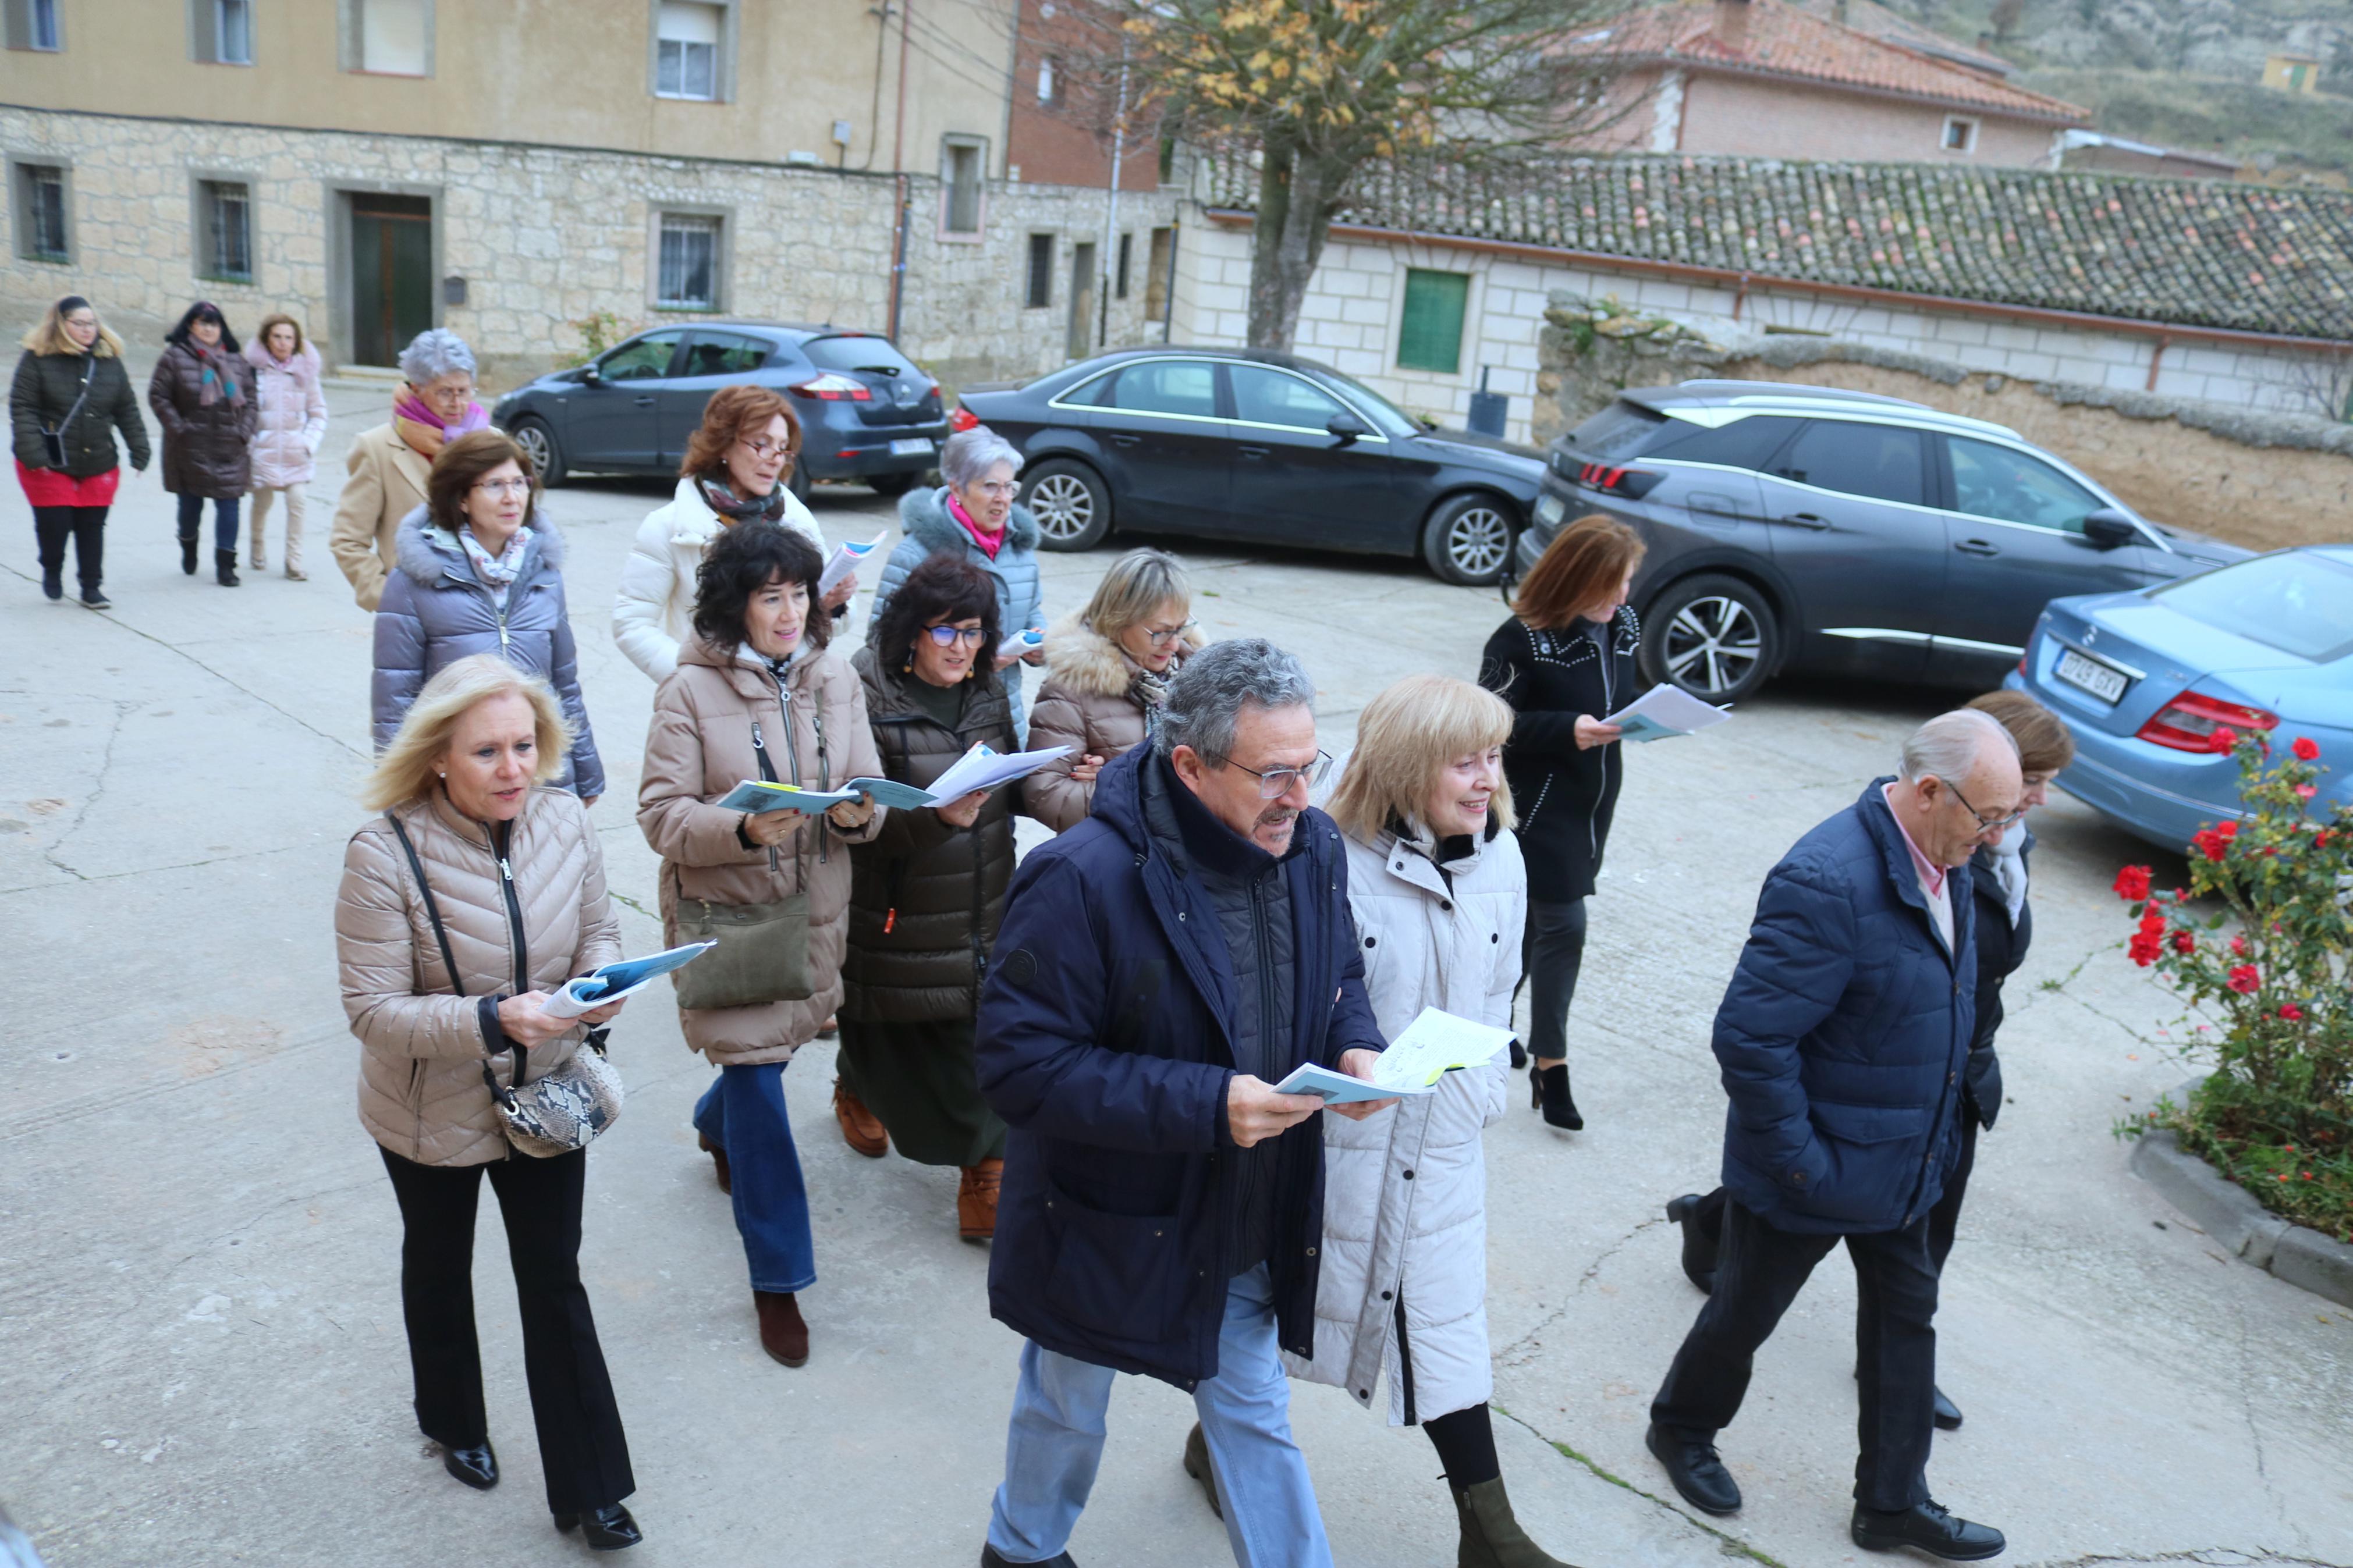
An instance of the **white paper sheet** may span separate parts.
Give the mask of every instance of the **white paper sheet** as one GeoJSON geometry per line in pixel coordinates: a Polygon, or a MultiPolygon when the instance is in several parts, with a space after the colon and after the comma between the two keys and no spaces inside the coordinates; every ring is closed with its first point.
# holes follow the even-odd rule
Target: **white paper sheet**
{"type": "Polygon", "coordinates": [[[1319,1095],[1331,1104],[1433,1093],[1447,1071],[1481,1065],[1493,1059],[1514,1037],[1511,1029],[1482,1025],[1435,1008],[1427,1008],[1387,1047],[1370,1080],[1359,1079],[1312,1063],[1302,1065],[1273,1087],[1278,1092],[1319,1095]]]}
{"type": "Polygon", "coordinates": [[[1604,718],[1601,722],[1620,726],[1624,741],[1646,742],[1694,732],[1722,722],[1730,717],[1728,710],[1711,706],[1670,683],[1660,683],[1617,712],[1604,718]]]}
{"type": "Polygon", "coordinates": [[[996,652],[998,658],[1018,658],[1041,648],[1044,638],[1042,632],[1032,629],[1017,632],[1002,640],[996,652]]]}
{"type": "Polygon", "coordinates": [[[1069,754],[1073,749],[1070,745],[1027,752],[999,753],[983,743],[977,743],[934,781],[929,789],[934,798],[944,802],[976,791],[992,789],[1023,777],[1069,754]]]}
{"type": "Polygon", "coordinates": [[[1277,1092],[1288,1094],[1314,1094],[1328,1104],[1355,1102],[1430,1094],[1435,1086],[1409,1088],[1390,1087],[1335,1071],[1318,1064],[1307,1063],[1297,1068],[1271,1088],[1277,1092]]]}
{"type": "Polygon", "coordinates": [[[825,566],[819,581],[817,597],[821,599],[847,577],[852,576],[889,536],[887,530],[865,544],[845,543],[836,549],[825,566]]]}

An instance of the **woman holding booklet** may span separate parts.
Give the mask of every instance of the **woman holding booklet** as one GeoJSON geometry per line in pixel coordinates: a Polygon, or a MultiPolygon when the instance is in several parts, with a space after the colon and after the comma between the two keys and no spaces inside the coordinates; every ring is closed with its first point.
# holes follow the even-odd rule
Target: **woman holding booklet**
{"type": "MultiPolygon", "coordinates": [[[[973,1055],[977,987],[998,925],[1014,861],[1013,785],[889,814],[879,834],[855,850],[834,1107],[846,1141],[860,1153],[879,1158],[893,1140],[905,1158],[962,1171],[956,1207],[960,1235],[971,1240],[993,1237],[1007,1129],[980,1096],[973,1055]]],[[[1008,752],[1015,747],[1008,703],[989,654],[1000,636],[995,584],[967,562],[942,554],[915,566],[870,627],[868,644],[852,657],[887,779],[927,787],[976,743],[1008,752]]]]}
{"type": "Polygon", "coordinates": [[[685,1040],[722,1070],[693,1112],[702,1149],[711,1153],[745,1247],[762,1347],[783,1365],[800,1366],[808,1357],[808,1331],[796,1298],[816,1279],[806,1190],[781,1089],[784,1068],[839,1003],[851,858],[847,846],[873,837],[883,820],[871,795],[828,805],[820,816],[786,808],[750,814],[717,804],[747,779],[829,789],[834,783],[881,771],[857,675],[826,648],[831,620],[811,607],[822,567],[818,549],[790,529],[754,527],[725,530],[700,563],[691,636],[655,696],[638,799],[638,824],[662,862],[659,892],[668,946],[711,939],[720,945],[676,974],[685,1040]]]}
{"type": "Polygon", "coordinates": [[[1519,587],[1510,617],[1490,637],[1483,651],[1479,684],[1504,699],[1514,714],[1503,761],[1513,795],[1523,803],[1517,837],[1526,863],[1529,904],[1523,963],[1533,994],[1528,1046],[1534,1101],[1548,1124],[1573,1131],[1585,1125],[1569,1089],[1566,1025],[1581,963],[1587,927],[1586,900],[1595,889],[1622,778],[1620,729],[1602,721],[1637,695],[1636,655],[1641,632],[1626,597],[1645,549],[1631,528],[1597,513],[1561,530],[1519,587]]]}
{"type": "MultiPolygon", "coordinates": [[[[1503,1482],[1487,1405],[1493,1387],[1487,1329],[1482,1130],[1504,1116],[1512,1076],[1498,1041],[1487,1061],[1443,1074],[1434,1092],[1409,1096],[1360,1121],[1324,1117],[1324,1195],[1314,1360],[1287,1359],[1294,1375],[1343,1387],[1367,1407],[1386,1372],[1388,1424],[1422,1426],[1441,1460],[1459,1515],[1459,1563],[1484,1568],[1562,1568],[1517,1525],[1503,1482]]],[[[1527,889],[1501,755],[1514,716],[1504,701],[1458,679],[1421,674],[1388,688],[1363,710],[1356,744],[1328,809],[1345,839],[1348,903],[1357,929],[1366,991],[1383,1037],[1398,1043],[1426,1007],[1502,1030],[1510,1029],[1527,889]]]]}

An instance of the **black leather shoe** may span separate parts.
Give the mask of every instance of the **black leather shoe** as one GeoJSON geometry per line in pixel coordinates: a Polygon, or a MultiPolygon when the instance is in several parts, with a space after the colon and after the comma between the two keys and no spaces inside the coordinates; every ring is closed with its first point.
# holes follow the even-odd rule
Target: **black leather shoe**
{"type": "Polygon", "coordinates": [[[1977,1561],[1995,1557],[2006,1550],[2006,1539],[1999,1530],[1956,1517],[1932,1500],[1910,1509],[1890,1513],[1856,1506],[1851,1525],[1851,1537],[1859,1547],[1876,1552],[1909,1546],[1947,1561],[1977,1561]]]}
{"type": "Polygon", "coordinates": [[[623,1505],[617,1503],[579,1514],[554,1514],[554,1521],[556,1530],[567,1533],[576,1528],[582,1530],[584,1542],[593,1550],[605,1552],[623,1550],[639,1543],[644,1537],[633,1518],[623,1505]]]}
{"type": "Polygon", "coordinates": [[[197,533],[185,531],[177,536],[181,550],[181,563],[184,574],[194,575],[197,570],[197,558],[199,541],[197,533]]]}
{"type": "Polygon", "coordinates": [[[985,1542],[981,1558],[981,1568],[1077,1568],[1068,1552],[1060,1553],[1055,1557],[1032,1565],[1018,1564],[1012,1560],[1003,1557],[985,1542]]]}
{"type": "Polygon", "coordinates": [[[1679,1495],[1694,1508],[1720,1517],[1738,1511],[1742,1505],[1740,1490],[1711,1444],[1688,1440],[1664,1429],[1655,1422],[1646,1429],[1645,1445],[1663,1467],[1679,1495]]]}
{"type": "Polygon", "coordinates": [[[1961,1428],[1961,1407],[1944,1396],[1946,1392],[1941,1388],[1936,1391],[1936,1429],[1941,1432],[1958,1432],[1961,1428]]]}
{"type": "Polygon", "coordinates": [[[494,1450],[487,1440],[480,1446],[464,1447],[445,1447],[444,1466],[448,1474],[475,1489],[487,1490],[495,1487],[501,1478],[494,1450]]]}
{"type": "Polygon", "coordinates": [[[1685,1194],[1671,1201],[1665,1208],[1666,1218],[1679,1226],[1682,1233],[1681,1266],[1688,1279],[1704,1293],[1712,1295],[1718,1261],[1719,1241],[1706,1234],[1698,1220],[1698,1211],[1703,1200],[1700,1195],[1685,1194]]]}

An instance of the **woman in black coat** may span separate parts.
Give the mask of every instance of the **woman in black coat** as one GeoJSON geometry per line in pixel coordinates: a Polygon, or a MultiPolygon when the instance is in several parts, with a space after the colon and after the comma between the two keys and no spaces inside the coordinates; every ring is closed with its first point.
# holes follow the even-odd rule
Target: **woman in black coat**
{"type": "Polygon", "coordinates": [[[250,487],[250,449],[259,420],[253,368],[242,356],[240,346],[216,305],[201,300],[191,307],[168,335],[151,378],[148,401],[163,429],[163,484],[178,501],[178,533],[184,574],[196,573],[202,512],[208,499],[214,505],[216,581],[225,586],[239,585],[236,572],[239,501],[250,487]]]}
{"type": "Polygon", "coordinates": [[[1641,634],[1626,599],[1645,547],[1630,527],[1596,514],[1564,527],[1521,584],[1511,617],[1488,639],[1479,681],[1514,709],[1514,725],[1504,750],[1504,765],[1519,816],[1517,831],[1529,882],[1523,968],[1534,989],[1528,1047],[1535,1100],[1548,1124],[1577,1131],[1585,1124],[1569,1090],[1565,1024],[1577,978],[1586,932],[1586,904],[1599,869],[1622,777],[1620,731],[1600,721],[1637,695],[1635,657],[1641,634]]]}
{"type": "Polygon", "coordinates": [[[103,527],[120,479],[120,459],[114,436],[120,430],[135,468],[144,470],[151,456],[118,337],[102,325],[89,300],[71,294],[56,301],[25,340],[9,396],[14,450],[20,483],[33,510],[44,593],[53,603],[63,598],[62,576],[67,539],[74,542],[81,602],[93,609],[111,607],[101,590],[103,527]]]}

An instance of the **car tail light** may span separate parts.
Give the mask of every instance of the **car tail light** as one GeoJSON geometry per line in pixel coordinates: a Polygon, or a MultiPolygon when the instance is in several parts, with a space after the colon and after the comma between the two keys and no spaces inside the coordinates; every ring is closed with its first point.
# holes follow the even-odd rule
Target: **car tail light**
{"type": "Polygon", "coordinates": [[[826,372],[807,381],[791,384],[788,389],[797,395],[814,400],[835,401],[871,401],[871,390],[862,383],[837,372],[826,372]]]}
{"type": "Polygon", "coordinates": [[[2266,710],[2217,700],[2187,690],[2171,700],[2142,726],[2136,738],[2172,749],[2202,753],[2227,753],[2231,744],[2221,738],[2223,732],[2266,731],[2279,725],[2279,716],[2266,710]]]}
{"type": "Polygon", "coordinates": [[[1579,466],[1578,482],[1590,489],[1630,499],[1640,499],[1662,481],[1664,474],[1599,463],[1588,463],[1579,466]]]}
{"type": "Polygon", "coordinates": [[[978,417],[967,408],[959,405],[950,413],[948,420],[952,432],[960,432],[976,427],[981,423],[978,417]]]}

